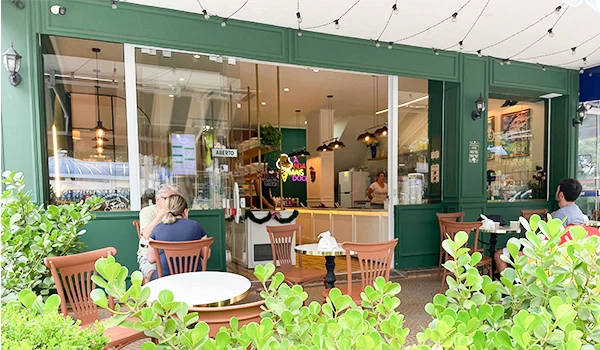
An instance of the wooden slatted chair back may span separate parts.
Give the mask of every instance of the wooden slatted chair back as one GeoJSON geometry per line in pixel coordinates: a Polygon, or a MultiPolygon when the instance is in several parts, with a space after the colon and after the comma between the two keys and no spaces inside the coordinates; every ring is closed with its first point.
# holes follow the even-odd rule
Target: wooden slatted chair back
{"type": "Polygon", "coordinates": [[[372,285],[377,277],[382,276],[387,282],[389,279],[392,259],[398,240],[397,238],[391,241],[375,243],[365,243],[345,242],[341,244],[342,248],[346,250],[348,281],[348,295],[352,295],[352,290],[353,286],[352,279],[352,254],[358,258],[360,268],[361,280],[361,291],[368,285],[372,285]]]}
{"type": "Polygon", "coordinates": [[[199,264],[202,264],[202,271],[207,271],[207,264],[210,252],[210,246],[214,241],[213,236],[199,240],[174,242],[167,241],[149,240],[150,247],[154,249],[157,257],[157,265],[158,277],[163,277],[165,266],[163,266],[159,257],[159,251],[163,250],[165,255],[170,275],[191,272],[196,272],[199,264]]]}

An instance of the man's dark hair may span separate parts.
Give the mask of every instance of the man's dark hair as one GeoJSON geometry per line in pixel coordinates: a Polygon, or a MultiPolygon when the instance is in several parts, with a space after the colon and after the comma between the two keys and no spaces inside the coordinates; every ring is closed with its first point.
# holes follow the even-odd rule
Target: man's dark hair
{"type": "Polygon", "coordinates": [[[559,189],[563,194],[566,201],[571,202],[575,201],[578,198],[582,191],[582,186],[578,180],[574,179],[567,178],[562,180],[559,185],[559,189]]]}

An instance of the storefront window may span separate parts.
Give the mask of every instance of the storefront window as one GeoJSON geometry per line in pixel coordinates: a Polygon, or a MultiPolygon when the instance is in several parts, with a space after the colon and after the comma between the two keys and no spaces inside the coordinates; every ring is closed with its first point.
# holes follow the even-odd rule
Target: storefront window
{"type": "Polygon", "coordinates": [[[63,203],[76,202],[93,195],[101,196],[105,201],[101,211],[126,210],[130,209],[128,151],[127,147],[126,130],[123,51],[122,45],[68,38],[43,36],[42,41],[45,93],[49,178],[51,203],[63,203]]]}
{"type": "Polygon", "coordinates": [[[545,156],[545,105],[544,101],[529,102],[510,100],[503,100],[490,98],[488,104],[487,143],[487,198],[491,201],[512,201],[547,198],[545,156]]]}
{"type": "Polygon", "coordinates": [[[595,219],[594,210],[600,209],[600,169],[597,167],[600,162],[600,101],[591,101],[584,103],[591,107],[579,128],[578,155],[578,179],[581,183],[583,188],[582,194],[576,202],[585,214],[591,219],[595,219]]]}
{"type": "MultiPolygon", "coordinates": [[[[429,120],[428,107],[429,103],[428,86],[428,81],[421,79],[412,79],[399,77],[398,109],[398,202],[403,205],[410,204],[420,204],[429,202],[428,188],[429,184],[429,120]]],[[[438,174],[441,169],[437,169],[438,174]]]]}

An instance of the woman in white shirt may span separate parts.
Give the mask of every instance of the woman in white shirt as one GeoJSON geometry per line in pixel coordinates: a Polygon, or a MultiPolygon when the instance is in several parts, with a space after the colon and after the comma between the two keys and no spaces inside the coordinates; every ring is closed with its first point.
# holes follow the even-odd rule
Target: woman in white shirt
{"type": "Polygon", "coordinates": [[[388,196],[388,188],[386,183],[384,182],[385,178],[385,173],[380,171],[377,175],[377,181],[371,184],[368,189],[366,194],[371,202],[371,208],[384,208],[384,203],[388,196]]]}

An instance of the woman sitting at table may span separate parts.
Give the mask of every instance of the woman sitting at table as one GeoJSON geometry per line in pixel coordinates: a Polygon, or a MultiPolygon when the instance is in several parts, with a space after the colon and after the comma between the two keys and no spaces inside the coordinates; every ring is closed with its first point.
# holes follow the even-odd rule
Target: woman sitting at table
{"type": "MultiPolygon", "coordinates": [[[[166,213],[162,220],[162,222],[155,226],[149,240],[169,241],[174,242],[199,240],[206,238],[206,232],[198,222],[188,219],[188,215],[189,209],[186,200],[180,195],[176,194],[167,198],[165,202],[165,209],[166,213]]],[[[170,273],[165,254],[163,250],[159,250],[159,255],[163,276],[168,276],[170,273]]],[[[156,262],[157,257],[154,249],[148,249],[148,261],[152,263],[156,262]]],[[[156,269],[150,279],[153,280],[159,277],[156,269]]],[[[199,261],[197,271],[201,271],[201,261],[199,261]]]]}

